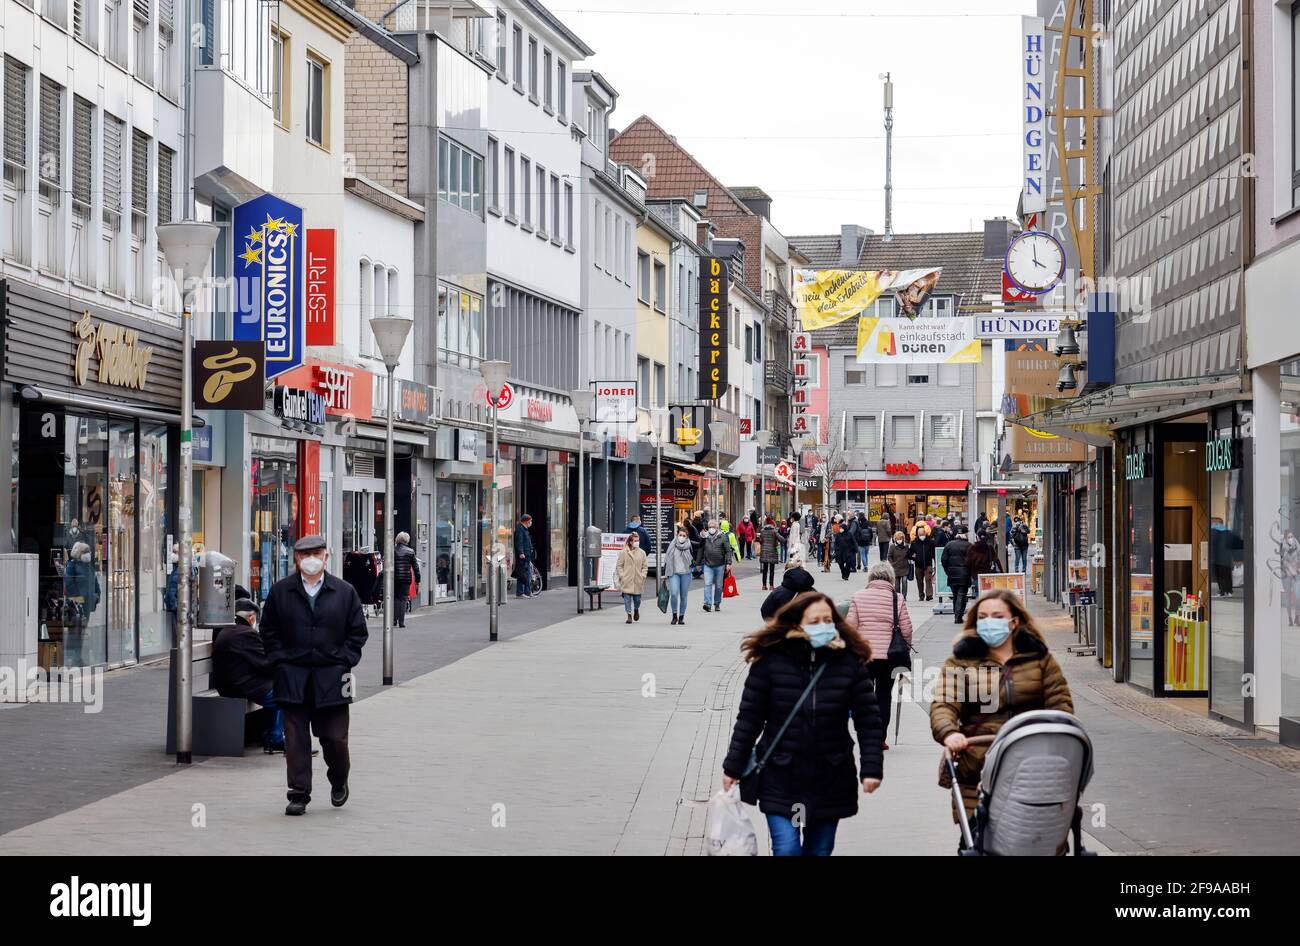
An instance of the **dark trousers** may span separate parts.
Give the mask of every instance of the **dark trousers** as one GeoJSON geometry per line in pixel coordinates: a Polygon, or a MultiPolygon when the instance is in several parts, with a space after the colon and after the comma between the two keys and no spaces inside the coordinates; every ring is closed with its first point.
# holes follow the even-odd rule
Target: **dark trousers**
{"type": "Polygon", "coordinates": [[[953,597],[954,615],[954,623],[960,623],[963,621],[966,608],[969,586],[961,585],[950,585],[953,597]]]}
{"type": "Polygon", "coordinates": [[[319,739],[327,769],[327,777],[332,788],[339,789],[347,784],[350,767],[348,744],[349,714],[348,703],[324,708],[304,705],[283,705],[285,750],[288,781],[288,799],[309,802],[311,797],[312,773],[311,738],[312,732],[319,739]]]}
{"type": "Polygon", "coordinates": [[[1233,572],[1231,563],[1215,563],[1213,569],[1220,596],[1232,595],[1233,590],[1233,572]]]}
{"type": "Polygon", "coordinates": [[[776,562],[761,562],[762,582],[765,587],[769,587],[774,585],[774,580],[776,562]]]}
{"type": "Polygon", "coordinates": [[[892,710],[892,699],[893,679],[887,660],[871,660],[868,665],[868,669],[874,682],[883,732],[886,736],[885,741],[887,742],[887,736],[892,710]]]}
{"type": "Polygon", "coordinates": [[[394,626],[399,627],[405,627],[405,616],[407,612],[409,598],[401,595],[395,594],[393,603],[394,611],[394,626]]]}
{"type": "Polygon", "coordinates": [[[843,580],[847,580],[854,569],[855,560],[846,556],[838,560],[843,580]]]}
{"type": "Polygon", "coordinates": [[[889,541],[878,543],[880,554],[880,561],[883,562],[888,561],[888,557],[889,541]]]}

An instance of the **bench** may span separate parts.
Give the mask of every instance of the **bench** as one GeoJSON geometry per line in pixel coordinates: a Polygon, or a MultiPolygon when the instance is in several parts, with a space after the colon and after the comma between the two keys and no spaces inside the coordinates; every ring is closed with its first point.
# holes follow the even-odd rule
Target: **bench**
{"type": "MultiPolygon", "coordinates": [[[[251,701],[220,696],[211,686],[213,643],[207,641],[193,643],[191,671],[192,689],[192,751],[194,755],[242,757],[247,743],[250,725],[261,721],[262,707],[251,701]]],[[[169,677],[166,754],[175,754],[175,714],[176,675],[179,664],[179,651],[172,647],[169,677]]],[[[261,726],[251,725],[260,740],[261,726]]]]}
{"type": "Polygon", "coordinates": [[[609,586],[593,585],[584,586],[584,592],[589,596],[589,606],[588,610],[603,610],[603,600],[602,596],[603,592],[610,590],[609,586]]]}

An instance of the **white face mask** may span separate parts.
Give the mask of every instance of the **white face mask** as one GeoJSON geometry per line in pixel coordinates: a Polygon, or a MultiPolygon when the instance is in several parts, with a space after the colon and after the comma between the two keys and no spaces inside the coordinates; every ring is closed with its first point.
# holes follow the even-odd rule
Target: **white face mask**
{"type": "Polygon", "coordinates": [[[176,552],[172,552],[169,556],[169,563],[175,564],[179,562],[179,556],[176,552]]]}
{"type": "Polygon", "coordinates": [[[92,554],[88,552],[84,553],[79,557],[81,562],[86,563],[90,563],[92,559],[92,554]]]}
{"type": "Polygon", "coordinates": [[[318,575],[324,570],[325,564],[324,559],[318,556],[309,556],[301,559],[299,566],[300,570],[307,576],[314,577],[318,575]]]}

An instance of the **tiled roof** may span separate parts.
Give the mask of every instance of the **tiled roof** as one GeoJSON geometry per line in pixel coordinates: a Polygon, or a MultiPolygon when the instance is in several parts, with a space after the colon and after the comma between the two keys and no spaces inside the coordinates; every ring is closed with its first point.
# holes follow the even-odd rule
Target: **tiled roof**
{"type": "MultiPolygon", "coordinates": [[[[1003,259],[984,259],[984,235],[982,231],[905,234],[895,234],[890,242],[884,242],[880,234],[867,235],[856,268],[873,270],[882,269],[898,270],[926,266],[940,266],[943,270],[934,293],[959,296],[958,314],[988,309],[982,298],[987,295],[1000,294],[1003,259]]],[[[835,269],[840,267],[840,235],[790,236],[789,243],[808,258],[815,268],[835,269]]],[[[856,343],[856,319],[849,320],[819,332],[817,342],[835,345],[852,345],[856,343]]]]}
{"type": "Polygon", "coordinates": [[[753,199],[766,200],[772,199],[762,188],[754,186],[734,186],[729,189],[736,197],[742,200],[749,200],[753,199]]]}
{"type": "Polygon", "coordinates": [[[691,200],[697,187],[708,188],[708,206],[700,211],[703,218],[714,219],[720,215],[735,216],[752,215],[752,211],[739,200],[734,193],[715,177],[669,133],[647,116],[642,115],[610,140],[609,153],[612,159],[639,169],[644,166],[644,155],[654,155],[654,167],[646,173],[650,196],[657,198],[681,198],[691,200]]]}

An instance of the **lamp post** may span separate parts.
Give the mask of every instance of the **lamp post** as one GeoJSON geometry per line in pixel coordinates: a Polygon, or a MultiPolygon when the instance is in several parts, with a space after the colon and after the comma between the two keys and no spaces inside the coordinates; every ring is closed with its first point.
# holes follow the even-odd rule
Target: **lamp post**
{"type": "MultiPolygon", "coordinates": [[[[663,506],[662,497],[662,452],[663,440],[661,430],[666,412],[662,407],[651,410],[651,423],[650,442],[656,451],[655,501],[656,505],[656,534],[654,539],[656,555],[656,587],[657,593],[665,584],[663,556],[665,551],[663,506]]],[[[675,532],[669,531],[669,542],[673,539],[675,532]]]]}
{"type": "Polygon", "coordinates": [[[721,497],[720,460],[721,441],[726,437],[730,429],[729,425],[722,421],[713,421],[708,424],[715,455],[715,514],[718,520],[721,520],[721,497]]]}
{"type": "Polygon", "coordinates": [[[508,361],[486,361],[481,364],[480,370],[485,382],[488,400],[492,409],[491,520],[491,534],[492,542],[489,549],[489,639],[493,642],[498,641],[498,615],[502,588],[498,587],[499,576],[496,550],[499,519],[498,508],[498,465],[499,457],[498,434],[498,417],[502,391],[506,385],[511,367],[508,361]]]}
{"type": "Polygon", "coordinates": [[[594,391],[587,389],[571,391],[571,399],[579,427],[577,500],[578,504],[575,525],[576,539],[575,543],[577,587],[577,614],[583,614],[583,603],[582,598],[586,581],[585,539],[586,535],[585,466],[585,426],[590,417],[594,400],[594,391]]]}
{"type": "Polygon", "coordinates": [[[192,625],[191,602],[192,536],[192,430],[193,424],[192,369],[191,358],[193,339],[190,307],[184,304],[185,287],[206,274],[220,228],[213,224],[194,221],[184,221],[156,226],[157,240],[174,280],[179,271],[178,287],[182,297],[182,366],[178,524],[180,555],[177,591],[177,666],[175,670],[175,743],[177,764],[190,764],[192,760],[192,625]]]}
{"type": "Polygon", "coordinates": [[[376,316],[370,320],[370,326],[386,368],[387,375],[386,414],[386,453],[385,544],[384,580],[383,685],[388,686],[393,684],[393,618],[395,561],[394,496],[394,418],[395,413],[394,372],[400,361],[401,354],[414,320],[390,316],[376,316]]]}

